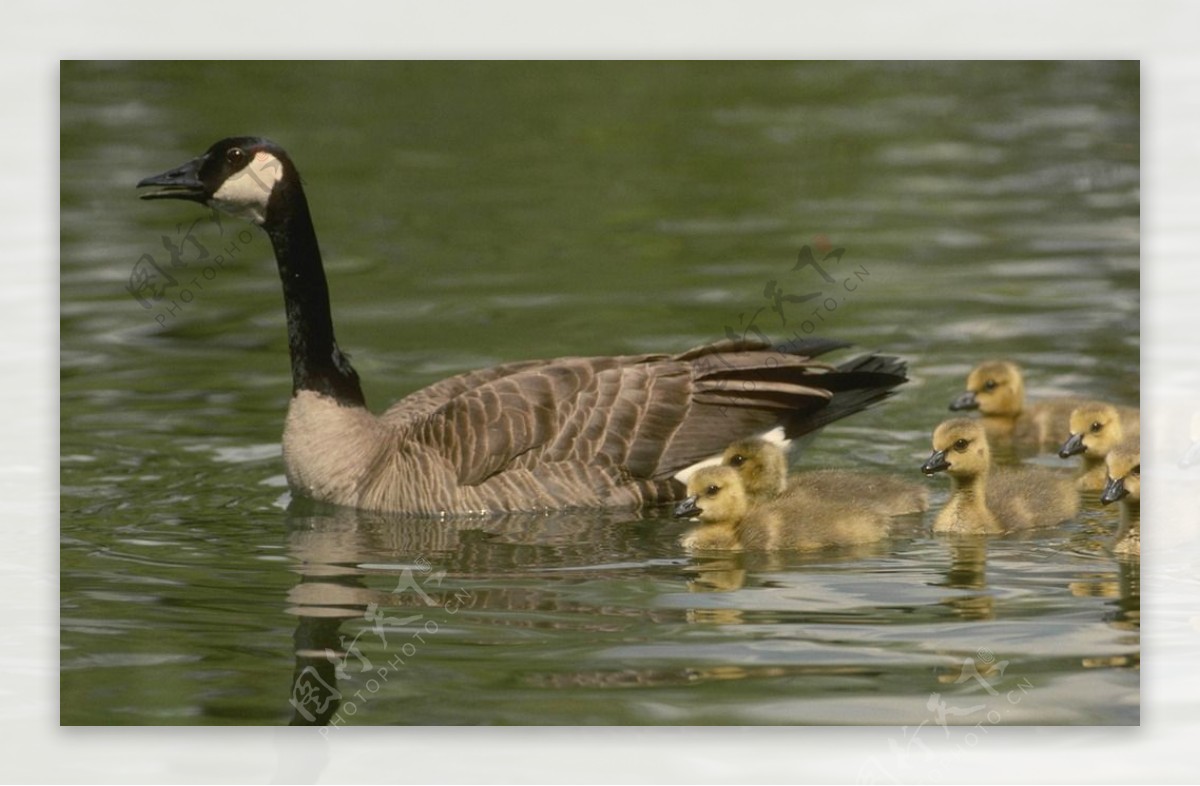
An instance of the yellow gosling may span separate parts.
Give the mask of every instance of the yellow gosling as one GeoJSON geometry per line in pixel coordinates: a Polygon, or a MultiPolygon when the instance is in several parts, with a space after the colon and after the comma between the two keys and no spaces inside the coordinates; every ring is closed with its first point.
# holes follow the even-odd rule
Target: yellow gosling
{"type": "Polygon", "coordinates": [[[1140,555],[1140,447],[1137,440],[1130,439],[1113,448],[1106,457],[1107,481],[1101,496],[1101,502],[1105,505],[1120,501],[1120,528],[1114,540],[1113,551],[1119,554],[1140,555]]]}
{"type": "Polygon", "coordinates": [[[953,411],[978,410],[989,438],[993,440],[1007,440],[1014,443],[1042,448],[1056,445],[1069,428],[1069,418],[1071,411],[1086,401],[1075,397],[1059,397],[1032,403],[1026,401],[1023,375],[1021,370],[1014,362],[997,360],[982,363],[969,373],[966,384],[966,390],[951,402],[949,409],[953,411]]]}
{"type": "Polygon", "coordinates": [[[810,504],[845,499],[889,516],[921,512],[928,509],[928,488],[887,474],[843,469],[812,470],[787,475],[786,455],[778,445],[759,439],[743,439],[732,443],[723,454],[722,463],[737,470],[747,495],[752,502],[763,502],[783,496],[810,504]]]}
{"type": "Polygon", "coordinates": [[[687,491],[689,496],[675,507],[675,516],[698,519],[699,524],[681,537],[682,546],[690,550],[800,550],[807,551],[871,543],[886,537],[889,527],[889,518],[865,507],[848,503],[812,501],[800,504],[785,497],[751,504],[737,470],[726,466],[702,468],[689,479],[687,491]]]}
{"type": "Polygon", "coordinates": [[[1082,491],[1101,491],[1105,486],[1107,478],[1105,459],[1109,452],[1125,438],[1137,439],[1140,432],[1140,417],[1137,409],[1115,406],[1094,400],[1072,410],[1069,421],[1070,435],[1060,448],[1058,455],[1064,459],[1074,455],[1081,455],[1082,463],[1076,486],[1082,491]]]}
{"type": "Polygon", "coordinates": [[[1079,510],[1078,493],[1071,479],[1053,471],[1030,467],[993,467],[985,428],[980,421],[971,419],[951,419],[939,425],[933,434],[933,452],[921,469],[928,476],[945,471],[952,479],[951,497],[938,515],[933,526],[934,531],[981,534],[996,534],[1052,525],[1073,517],[1079,510]]]}

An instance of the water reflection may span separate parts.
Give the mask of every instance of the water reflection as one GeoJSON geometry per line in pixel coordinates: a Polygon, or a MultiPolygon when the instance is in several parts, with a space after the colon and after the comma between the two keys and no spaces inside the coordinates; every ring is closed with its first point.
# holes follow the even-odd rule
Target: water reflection
{"type": "MultiPolygon", "coordinates": [[[[604,561],[605,556],[628,555],[645,536],[636,514],[597,511],[434,521],[320,505],[307,500],[294,500],[288,512],[289,550],[299,580],[288,594],[289,612],[298,618],[294,635],[295,661],[289,699],[292,725],[323,725],[359,711],[354,698],[361,703],[385,687],[390,678],[403,683],[406,663],[434,636],[454,628],[455,616],[468,609],[481,614],[504,613],[504,627],[606,632],[619,629],[620,623],[590,620],[584,613],[595,610],[591,601],[570,602],[557,592],[556,581],[613,579],[647,567],[646,562],[604,561]],[[350,698],[343,690],[348,681],[359,687],[350,698]],[[506,586],[489,586],[488,579],[503,577],[506,586]]],[[[644,616],[643,611],[608,608],[605,614],[644,616]]],[[[672,566],[684,560],[658,560],[662,565],[672,566]]]]}
{"type": "Polygon", "coordinates": [[[946,598],[943,603],[953,609],[956,614],[967,620],[986,620],[995,618],[995,601],[992,593],[987,590],[986,574],[988,537],[981,535],[948,535],[946,539],[951,563],[945,573],[945,580],[938,585],[958,590],[970,590],[964,594],[955,593],[946,598]]]}

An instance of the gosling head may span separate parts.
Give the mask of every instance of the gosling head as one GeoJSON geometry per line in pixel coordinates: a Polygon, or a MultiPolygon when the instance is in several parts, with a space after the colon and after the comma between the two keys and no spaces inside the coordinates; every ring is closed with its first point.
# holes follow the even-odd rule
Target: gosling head
{"type": "Polygon", "coordinates": [[[983,415],[1013,417],[1020,413],[1024,402],[1024,386],[1022,372],[1014,363],[1006,361],[988,361],[974,368],[967,377],[966,390],[951,402],[949,409],[953,411],[978,409],[983,415]]]}
{"type": "Polygon", "coordinates": [[[1063,459],[1082,453],[1086,453],[1102,458],[1120,441],[1123,435],[1119,413],[1115,407],[1101,402],[1089,402],[1073,410],[1069,420],[1070,436],[1062,446],[1058,455],[1063,459]]]}
{"type": "Polygon", "coordinates": [[[142,199],[179,199],[201,203],[264,226],[284,212],[279,202],[286,193],[300,191],[287,186],[299,185],[299,177],[292,162],[283,149],[269,139],[245,136],[222,139],[211,146],[204,154],[178,167],[142,180],[136,185],[140,188],[154,186],[159,188],[142,195],[142,199]]]}
{"type": "Polygon", "coordinates": [[[705,467],[697,472],[689,479],[687,486],[688,497],[675,506],[674,515],[678,518],[696,518],[705,523],[730,522],[740,520],[746,513],[748,506],[746,495],[737,471],[727,466],[705,467]]]}
{"type": "Polygon", "coordinates": [[[1112,449],[1106,457],[1107,481],[1100,498],[1102,503],[1106,505],[1126,498],[1134,502],[1140,502],[1140,447],[1136,442],[1126,441],[1112,449]]]}
{"type": "Polygon", "coordinates": [[[753,498],[776,496],[785,489],[787,482],[787,464],[785,452],[777,445],[760,439],[745,439],[736,441],[728,446],[723,455],[722,464],[734,468],[739,474],[745,493],[753,498]]]}
{"type": "Polygon", "coordinates": [[[933,453],[921,468],[927,477],[943,470],[952,477],[972,477],[986,472],[990,464],[990,453],[984,428],[977,420],[959,418],[946,421],[939,425],[932,436],[933,453]]]}

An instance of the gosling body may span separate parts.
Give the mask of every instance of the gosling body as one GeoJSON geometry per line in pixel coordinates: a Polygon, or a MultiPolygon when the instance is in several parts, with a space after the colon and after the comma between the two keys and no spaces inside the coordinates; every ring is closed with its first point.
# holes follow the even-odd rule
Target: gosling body
{"type": "Polygon", "coordinates": [[[921,512],[928,509],[929,490],[919,484],[883,473],[843,469],[812,470],[788,474],[785,454],[777,445],[760,439],[743,439],[730,444],[723,454],[722,463],[737,470],[749,498],[755,503],[786,497],[793,505],[819,503],[847,499],[885,515],[892,516],[921,512]]]}
{"type": "Polygon", "coordinates": [[[699,525],[686,532],[680,541],[684,547],[693,550],[795,550],[808,551],[873,543],[887,537],[890,521],[888,517],[865,506],[844,502],[814,502],[805,504],[783,497],[752,504],[736,469],[726,466],[704,467],[690,478],[687,487],[688,497],[675,507],[675,516],[699,519],[699,525]]]}
{"type": "Polygon", "coordinates": [[[1069,427],[1070,413],[1086,401],[1078,397],[1059,397],[1030,402],[1026,400],[1024,378],[1020,367],[1009,361],[995,360],[980,364],[969,373],[966,383],[966,390],[951,402],[949,409],[953,411],[978,410],[988,437],[995,443],[1011,443],[1015,445],[1040,449],[1057,446],[1069,427]]]}
{"type": "Polygon", "coordinates": [[[939,425],[933,434],[933,453],[921,469],[927,476],[944,471],[952,478],[951,496],[932,524],[934,531],[976,534],[998,534],[1054,525],[1071,518],[1079,512],[1079,498],[1074,482],[1063,474],[1035,467],[993,467],[987,433],[982,423],[972,419],[953,419],[939,425]]]}

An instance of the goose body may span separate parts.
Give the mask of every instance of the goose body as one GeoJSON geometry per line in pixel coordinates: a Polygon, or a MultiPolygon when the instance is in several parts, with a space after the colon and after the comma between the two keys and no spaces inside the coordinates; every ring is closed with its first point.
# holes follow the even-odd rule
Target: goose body
{"type": "Polygon", "coordinates": [[[1039,449],[1058,445],[1064,433],[1068,433],[1070,412],[1087,401],[1077,397],[1059,397],[1030,402],[1026,400],[1023,374],[1019,366],[1009,361],[994,360],[985,362],[974,368],[967,377],[966,390],[953,400],[949,406],[950,411],[978,410],[989,439],[998,444],[1006,443],[1039,449]]]}
{"type": "Polygon", "coordinates": [[[939,424],[933,435],[933,453],[921,469],[927,475],[945,471],[953,479],[951,496],[936,518],[933,527],[934,531],[976,534],[995,534],[1053,525],[1073,517],[1079,511],[1079,498],[1074,482],[1060,473],[1033,467],[993,467],[987,434],[982,422],[970,419],[952,419],[939,424]]]}
{"type": "Polygon", "coordinates": [[[1082,462],[1077,484],[1081,491],[1099,491],[1104,488],[1107,476],[1105,459],[1109,452],[1125,438],[1137,439],[1140,432],[1140,417],[1137,409],[1115,406],[1102,402],[1089,402],[1072,410],[1069,420],[1070,435],[1060,448],[1058,456],[1065,459],[1073,455],[1081,455],[1082,462]]]}
{"type": "Polygon", "coordinates": [[[1114,539],[1113,548],[1114,553],[1136,555],[1140,554],[1140,447],[1137,439],[1127,439],[1110,451],[1106,457],[1107,482],[1101,496],[1102,504],[1120,503],[1120,528],[1114,539]]]}
{"type": "Polygon", "coordinates": [[[815,339],[775,348],[759,341],[724,341],[680,353],[521,361],[459,375],[413,393],[378,416],[368,410],[357,374],[335,340],[326,279],[313,222],[295,165],[280,146],[258,137],[234,137],[220,140],[200,157],[137,184],[158,188],[143,198],[188,200],[215,207],[259,225],[271,239],[283,287],[293,385],[283,436],[283,455],[288,481],[294,492],[325,502],[364,509],[428,515],[477,514],[583,507],[628,507],[675,501],[685,488],[675,476],[697,463],[717,456],[730,439],[775,431],[792,440],[881,400],[906,379],[902,361],[872,354],[834,366],[814,359],[845,344],[815,339]]]}
{"type": "Polygon", "coordinates": [[[727,465],[701,468],[688,481],[686,498],[675,507],[675,516],[699,519],[699,524],[681,537],[681,544],[690,550],[794,550],[809,551],[873,543],[887,537],[890,521],[887,516],[866,506],[849,502],[792,499],[785,496],[753,503],[747,494],[737,470],[727,465]]]}
{"type": "Polygon", "coordinates": [[[788,474],[786,455],[779,446],[761,439],[752,438],[735,441],[726,448],[721,462],[738,470],[747,496],[756,503],[785,496],[799,505],[804,500],[829,501],[847,499],[888,516],[922,512],[928,509],[928,488],[885,473],[840,469],[809,470],[788,474]]]}

